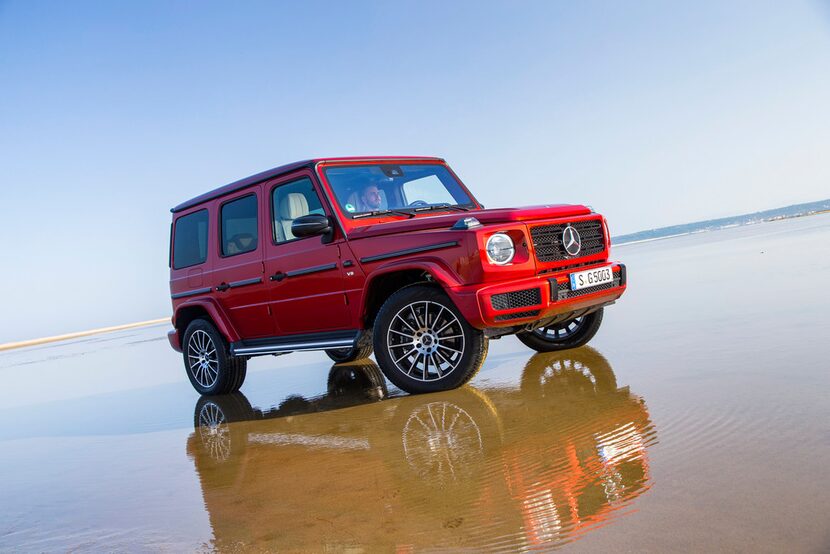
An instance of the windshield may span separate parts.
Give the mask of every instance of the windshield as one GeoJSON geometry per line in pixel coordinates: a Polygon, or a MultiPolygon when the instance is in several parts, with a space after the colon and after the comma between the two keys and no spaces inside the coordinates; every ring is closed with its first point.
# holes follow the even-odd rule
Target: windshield
{"type": "Polygon", "coordinates": [[[325,173],[342,211],[347,215],[352,217],[390,211],[407,215],[420,211],[452,206],[473,207],[473,201],[446,167],[442,165],[416,164],[406,165],[376,164],[355,166],[337,166],[326,168],[325,173]]]}

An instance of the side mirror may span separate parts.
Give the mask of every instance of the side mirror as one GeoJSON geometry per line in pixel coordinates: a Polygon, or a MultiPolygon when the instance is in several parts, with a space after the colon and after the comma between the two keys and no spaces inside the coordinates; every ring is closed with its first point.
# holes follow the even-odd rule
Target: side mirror
{"type": "Polygon", "coordinates": [[[317,235],[324,235],[332,232],[332,227],[328,217],[320,214],[311,214],[299,217],[292,221],[291,231],[294,236],[299,238],[317,235]]]}

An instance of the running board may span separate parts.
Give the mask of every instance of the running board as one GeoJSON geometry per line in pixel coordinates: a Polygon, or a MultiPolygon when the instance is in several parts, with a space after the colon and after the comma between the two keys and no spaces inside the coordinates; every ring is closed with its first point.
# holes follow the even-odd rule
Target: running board
{"type": "Polygon", "coordinates": [[[232,356],[254,356],[302,351],[324,350],[334,348],[350,348],[354,346],[360,332],[353,330],[337,331],[325,333],[318,333],[245,340],[232,343],[229,348],[232,356]]]}

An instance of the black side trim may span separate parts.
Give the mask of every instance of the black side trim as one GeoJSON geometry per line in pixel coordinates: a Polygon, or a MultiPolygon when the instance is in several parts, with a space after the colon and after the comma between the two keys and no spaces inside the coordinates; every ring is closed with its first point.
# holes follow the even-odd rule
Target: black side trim
{"type": "Polygon", "coordinates": [[[331,263],[328,264],[301,269],[285,272],[286,277],[292,277],[330,270],[337,268],[337,263],[331,263]]]}
{"type": "Polygon", "coordinates": [[[239,347],[272,346],[277,346],[286,344],[309,343],[343,340],[356,340],[360,332],[359,330],[343,330],[337,331],[288,335],[243,340],[233,343],[232,346],[239,347]]]}
{"type": "Polygon", "coordinates": [[[255,346],[263,344],[274,344],[304,342],[314,342],[326,340],[349,339],[355,339],[360,330],[342,330],[336,331],[287,335],[243,340],[238,342],[247,346],[255,346]]]}
{"type": "Polygon", "coordinates": [[[625,265],[621,263],[619,263],[620,271],[620,285],[625,285],[627,282],[627,270],[625,265]]]}
{"type": "Polygon", "coordinates": [[[193,296],[209,293],[212,289],[209,287],[206,288],[196,289],[189,291],[173,294],[171,295],[171,299],[176,299],[193,296]]]}
{"type": "Polygon", "coordinates": [[[361,263],[373,262],[406,255],[441,249],[457,246],[459,245],[458,241],[452,241],[431,245],[400,250],[387,253],[360,258],[361,263]]]}
{"type": "Polygon", "coordinates": [[[230,288],[236,288],[245,286],[249,285],[258,284],[262,283],[262,277],[257,277],[259,278],[255,278],[237,281],[232,282],[228,283],[230,288]]]}

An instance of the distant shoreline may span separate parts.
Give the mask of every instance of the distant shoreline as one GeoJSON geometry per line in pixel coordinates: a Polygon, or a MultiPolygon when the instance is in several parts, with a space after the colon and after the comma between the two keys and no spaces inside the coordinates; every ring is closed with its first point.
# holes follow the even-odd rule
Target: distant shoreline
{"type": "Polygon", "coordinates": [[[159,324],[170,321],[169,317],[158,319],[90,330],[28,340],[5,343],[0,345],[0,351],[4,351],[31,346],[35,346],[53,342],[57,342],[67,340],[99,334],[159,324]]]}
{"type": "Polygon", "coordinates": [[[761,223],[785,220],[830,213],[830,199],[822,201],[800,204],[753,213],[675,225],[640,231],[610,238],[612,246],[620,246],[698,233],[761,223]]]}

